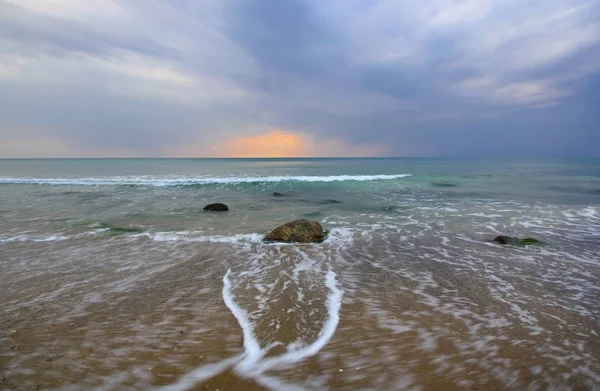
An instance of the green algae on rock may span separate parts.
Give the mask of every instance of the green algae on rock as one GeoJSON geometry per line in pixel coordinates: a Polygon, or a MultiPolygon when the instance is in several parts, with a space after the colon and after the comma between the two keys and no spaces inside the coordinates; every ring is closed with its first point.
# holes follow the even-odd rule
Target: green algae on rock
{"type": "Polygon", "coordinates": [[[525,238],[521,239],[519,244],[520,246],[533,245],[544,245],[544,243],[534,238],[525,238]]]}
{"type": "Polygon", "coordinates": [[[501,235],[494,238],[493,242],[499,243],[505,245],[528,246],[526,245],[543,245],[544,243],[534,238],[529,238],[531,237],[520,239],[520,238],[501,235]]]}
{"type": "Polygon", "coordinates": [[[137,227],[125,227],[115,226],[111,224],[107,223],[101,223],[97,225],[98,228],[104,230],[110,234],[113,235],[119,235],[131,233],[143,233],[144,229],[137,227]]]}

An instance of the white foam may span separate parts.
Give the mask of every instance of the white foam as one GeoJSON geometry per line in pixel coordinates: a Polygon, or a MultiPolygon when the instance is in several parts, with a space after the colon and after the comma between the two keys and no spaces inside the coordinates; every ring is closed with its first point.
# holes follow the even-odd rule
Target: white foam
{"type": "Polygon", "coordinates": [[[481,217],[488,218],[499,218],[503,217],[502,215],[494,214],[488,214],[490,215],[483,213],[469,213],[471,214],[467,214],[467,216],[481,217]]]}
{"type": "Polygon", "coordinates": [[[162,187],[171,186],[201,185],[206,184],[229,184],[275,182],[327,182],[360,181],[393,180],[411,176],[411,174],[397,174],[395,175],[345,175],[323,176],[267,176],[255,177],[251,176],[239,177],[206,177],[200,176],[196,177],[182,176],[141,176],[93,177],[71,178],[39,178],[17,177],[0,177],[0,184],[24,184],[47,185],[66,185],[89,186],[111,185],[148,186],[162,187]]]}
{"type": "Polygon", "coordinates": [[[328,316],[316,340],[309,345],[305,345],[298,342],[288,345],[288,353],[265,359],[265,354],[273,347],[281,344],[277,341],[262,349],[256,337],[253,324],[250,320],[248,312],[239,306],[235,301],[235,296],[232,292],[232,284],[230,278],[232,273],[229,269],[223,278],[223,287],[222,294],[224,302],[236,319],[242,331],[243,337],[244,354],[221,362],[200,367],[185,375],[177,383],[157,389],[163,391],[176,391],[192,389],[198,382],[214,376],[232,366],[241,375],[252,379],[266,387],[273,390],[305,390],[301,387],[286,383],[277,378],[265,375],[266,371],[276,369],[290,364],[299,362],[319,352],[330,340],[333,336],[339,323],[343,291],[337,286],[336,273],[329,269],[325,277],[325,285],[329,291],[327,298],[327,308],[328,316]]]}
{"type": "Polygon", "coordinates": [[[0,237],[0,243],[25,242],[53,242],[66,240],[72,237],[60,234],[44,235],[38,235],[18,234],[18,235],[7,237],[0,237]]]}
{"type": "Polygon", "coordinates": [[[327,298],[327,303],[328,317],[323,326],[317,339],[311,344],[302,348],[290,351],[282,355],[266,359],[254,366],[251,372],[254,375],[259,375],[268,370],[299,362],[318,353],[329,341],[333,336],[338,325],[343,293],[337,286],[336,281],[336,272],[329,270],[326,276],[325,283],[326,287],[331,291],[327,298]]]}
{"type": "Polygon", "coordinates": [[[347,244],[352,244],[354,237],[354,231],[351,229],[343,227],[336,228],[332,228],[329,233],[324,243],[330,243],[338,245],[347,244]]]}
{"type": "Polygon", "coordinates": [[[255,336],[252,323],[249,321],[247,312],[237,305],[235,301],[235,298],[231,291],[231,284],[229,277],[231,270],[228,270],[223,279],[223,289],[222,294],[225,303],[236,319],[242,330],[243,334],[244,346],[245,354],[243,360],[238,365],[242,368],[246,368],[254,364],[262,357],[264,353],[261,349],[258,341],[255,336]]]}
{"type": "MultiPolygon", "coordinates": [[[[229,243],[233,244],[238,243],[263,243],[264,234],[257,233],[245,234],[202,236],[194,236],[198,233],[189,231],[180,231],[176,232],[160,232],[152,233],[148,232],[133,234],[126,234],[122,236],[132,238],[146,237],[158,242],[175,242],[179,241],[201,243],[229,243]]],[[[0,244],[19,242],[57,242],[80,237],[105,233],[110,229],[97,229],[95,230],[75,235],[51,234],[47,235],[37,234],[19,234],[12,236],[0,237],[0,244]]]]}
{"type": "Polygon", "coordinates": [[[575,212],[579,215],[583,217],[587,217],[596,219],[600,218],[600,213],[596,208],[592,207],[588,207],[575,212]]]}
{"type": "Polygon", "coordinates": [[[193,236],[193,233],[186,231],[180,232],[168,232],[144,233],[128,236],[139,237],[143,236],[148,237],[155,241],[162,242],[181,241],[207,243],[262,243],[265,234],[256,233],[248,234],[239,234],[228,236],[217,235],[209,236],[193,236]]]}
{"type": "Polygon", "coordinates": [[[188,390],[194,387],[197,383],[217,375],[233,365],[241,358],[239,357],[233,357],[217,363],[210,364],[199,367],[183,376],[175,383],[170,385],[154,388],[154,390],[161,391],[177,391],[188,390]]]}
{"type": "MultiPolygon", "coordinates": [[[[302,272],[306,273],[313,268],[315,263],[312,259],[307,256],[303,256],[303,262],[297,263],[294,268],[291,278],[295,283],[297,287],[296,294],[297,292],[297,301],[301,303],[304,299],[304,291],[300,283],[300,273],[302,272]]],[[[304,253],[299,252],[300,256],[305,255],[304,253]]]]}

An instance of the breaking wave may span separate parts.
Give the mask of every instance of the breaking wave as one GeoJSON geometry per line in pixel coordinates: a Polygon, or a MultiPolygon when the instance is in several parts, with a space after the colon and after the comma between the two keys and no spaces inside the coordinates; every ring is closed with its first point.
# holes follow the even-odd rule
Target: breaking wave
{"type": "Polygon", "coordinates": [[[411,176],[411,174],[397,174],[395,175],[345,175],[323,176],[255,176],[233,177],[204,177],[170,176],[166,177],[150,176],[93,177],[77,178],[34,178],[0,177],[0,184],[56,185],[81,186],[141,186],[164,187],[175,187],[220,184],[274,183],[279,182],[336,182],[355,181],[359,182],[372,181],[393,180],[411,176]]]}

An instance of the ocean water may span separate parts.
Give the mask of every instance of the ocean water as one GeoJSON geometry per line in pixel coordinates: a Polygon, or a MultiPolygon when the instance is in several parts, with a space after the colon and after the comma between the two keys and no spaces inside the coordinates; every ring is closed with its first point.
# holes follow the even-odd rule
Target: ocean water
{"type": "Polygon", "coordinates": [[[600,390],[600,160],[430,159],[86,159],[82,160],[0,160],[0,388],[10,390],[452,390],[481,389],[514,390],[600,390]],[[331,233],[321,244],[264,244],[262,236],[276,226],[300,217],[320,221],[331,233]],[[498,234],[541,239],[543,246],[503,246],[490,241],[498,234]],[[204,205],[222,201],[231,207],[229,212],[204,212],[204,205]]]}

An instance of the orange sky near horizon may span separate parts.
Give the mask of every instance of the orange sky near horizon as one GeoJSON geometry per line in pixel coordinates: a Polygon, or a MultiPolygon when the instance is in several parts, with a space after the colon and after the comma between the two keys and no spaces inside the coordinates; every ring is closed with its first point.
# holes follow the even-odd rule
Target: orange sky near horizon
{"type": "Polygon", "coordinates": [[[361,146],[351,146],[341,141],[329,140],[323,141],[314,139],[314,137],[301,132],[289,132],[281,130],[273,130],[265,133],[253,136],[238,137],[209,148],[206,154],[215,157],[254,158],[273,158],[351,156],[380,156],[382,151],[380,147],[371,145],[361,146]]]}
{"type": "Polygon", "coordinates": [[[228,157],[245,158],[256,158],[263,157],[267,158],[286,157],[306,157],[311,155],[309,142],[304,136],[279,130],[274,130],[267,133],[255,136],[241,137],[233,139],[218,145],[214,148],[217,154],[228,157]]]}
{"type": "MultiPolygon", "coordinates": [[[[184,147],[167,150],[162,157],[258,158],[329,157],[373,157],[389,155],[389,150],[381,145],[371,144],[352,144],[342,140],[315,136],[308,133],[279,130],[270,130],[251,136],[241,136],[219,143],[207,146],[199,141],[189,143],[184,147]]],[[[35,139],[26,136],[19,139],[0,144],[0,156],[8,158],[14,157],[49,158],[71,157],[130,158],[149,156],[143,151],[132,149],[104,149],[100,148],[92,149],[63,138],[53,137],[43,138],[40,144],[39,137],[35,139]],[[52,146],[52,153],[47,152],[43,147],[52,146]]]]}

